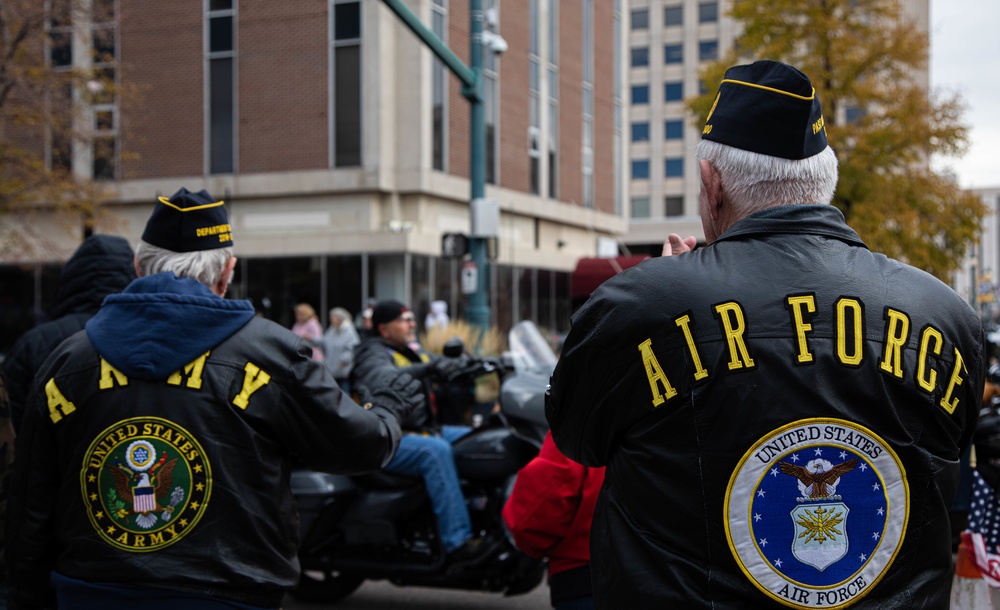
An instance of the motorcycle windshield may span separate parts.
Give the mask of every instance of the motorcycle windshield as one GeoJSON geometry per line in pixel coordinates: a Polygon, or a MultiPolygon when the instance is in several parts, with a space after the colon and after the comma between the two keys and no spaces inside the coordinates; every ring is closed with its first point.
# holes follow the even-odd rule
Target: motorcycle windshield
{"type": "Polygon", "coordinates": [[[557,359],[556,355],[533,322],[525,320],[514,325],[509,332],[508,343],[515,370],[521,373],[539,373],[548,374],[554,369],[557,359]]]}

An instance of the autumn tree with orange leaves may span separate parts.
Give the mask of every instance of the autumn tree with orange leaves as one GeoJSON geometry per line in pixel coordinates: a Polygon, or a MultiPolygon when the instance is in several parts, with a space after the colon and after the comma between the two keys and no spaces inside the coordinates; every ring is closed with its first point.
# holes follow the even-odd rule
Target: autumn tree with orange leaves
{"type": "Polygon", "coordinates": [[[926,90],[919,75],[926,74],[929,46],[927,33],[904,15],[898,0],[734,0],[730,14],[743,28],[732,50],[719,61],[706,65],[701,74],[708,92],[687,102],[698,126],[703,125],[726,68],[760,59],[781,60],[808,74],[822,103],[830,144],[839,158],[840,175],[834,203],[870,248],[921,268],[946,281],[960,265],[966,251],[976,238],[985,210],[977,196],[962,191],[954,179],[933,172],[928,161],[932,156],[959,157],[968,146],[968,128],[962,121],[963,103],[959,97],[926,90]]]}

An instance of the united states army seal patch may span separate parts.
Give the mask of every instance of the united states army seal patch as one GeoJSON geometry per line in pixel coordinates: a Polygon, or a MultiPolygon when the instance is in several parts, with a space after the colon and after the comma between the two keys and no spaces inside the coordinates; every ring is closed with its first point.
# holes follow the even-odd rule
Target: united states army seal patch
{"type": "Polygon", "coordinates": [[[886,573],[901,547],[909,513],[909,494],[904,468],[892,448],[873,432],[857,424],[837,419],[805,419],[786,425],[761,438],[745,454],[732,475],[727,489],[724,518],[729,545],[744,574],[766,595],[790,608],[844,608],[863,598],[886,573]]]}
{"type": "Polygon", "coordinates": [[[167,420],[154,417],[139,417],[121,421],[103,431],[91,444],[85,455],[81,471],[81,486],[90,521],[104,541],[120,549],[132,552],[146,552],[161,549],[178,541],[198,523],[209,501],[212,479],[209,463],[199,442],[185,429],[167,420]]]}

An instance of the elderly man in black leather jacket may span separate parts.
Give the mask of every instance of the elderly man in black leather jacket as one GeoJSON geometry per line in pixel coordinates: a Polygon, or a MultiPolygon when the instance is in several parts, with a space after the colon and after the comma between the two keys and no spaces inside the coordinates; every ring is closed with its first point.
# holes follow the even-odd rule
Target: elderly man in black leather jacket
{"type": "Polygon", "coordinates": [[[51,602],[51,579],[60,608],[113,610],[140,607],[153,610],[184,605],[201,610],[278,608],[284,593],[298,582],[298,521],[288,483],[293,462],[316,469],[350,474],[377,470],[392,459],[400,438],[400,423],[413,410],[417,381],[401,373],[378,379],[379,390],[364,393],[364,409],[343,394],[325,366],[311,358],[311,347],[282,327],[255,316],[250,302],[223,299],[234,268],[231,228],[222,201],[182,189],[171,198],[159,198],[135,254],[139,279],[109,298],[81,332],[66,340],[42,366],[29,399],[18,440],[9,500],[7,534],[11,608],[42,608],[51,602]]]}
{"type": "Polygon", "coordinates": [[[983,385],[984,335],[975,311],[947,286],[926,273],[868,250],[831,202],[837,180],[836,157],[828,145],[820,106],[808,77],[784,63],[758,62],[728,70],[700,143],[701,215],[708,247],[692,250],[696,240],[670,236],[663,256],[629,269],[603,284],[576,314],[553,378],[546,412],[557,446],[572,459],[608,470],[592,528],[592,571],[599,608],[824,608],[837,607],[948,608],[952,575],[948,510],[958,483],[960,458],[974,431],[983,385]]]}

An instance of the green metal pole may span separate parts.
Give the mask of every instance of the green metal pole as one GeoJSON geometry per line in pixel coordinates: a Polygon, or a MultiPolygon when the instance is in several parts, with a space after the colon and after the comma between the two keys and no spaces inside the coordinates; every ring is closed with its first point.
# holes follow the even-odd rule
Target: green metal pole
{"type": "MultiPolygon", "coordinates": [[[[470,0],[470,66],[466,67],[449,48],[410,11],[401,0],[383,0],[384,4],[390,8],[410,30],[414,32],[463,84],[461,94],[470,102],[470,129],[471,133],[470,152],[470,220],[472,220],[472,202],[485,196],[486,145],[485,138],[485,114],[482,96],[482,43],[483,23],[482,0],[470,0]]],[[[470,297],[467,315],[469,323],[484,331],[490,326],[490,310],[487,296],[490,276],[487,238],[470,235],[469,244],[471,259],[477,270],[477,289],[470,297]]]]}
{"type": "MultiPolygon", "coordinates": [[[[470,99],[471,104],[470,182],[472,202],[485,196],[486,169],[485,111],[482,93],[482,60],[483,46],[482,41],[483,23],[482,0],[470,0],[470,67],[476,81],[477,95],[470,99]]],[[[486,238],[473,235],[469,238],[471,259],[477,270],[477,289],[470,297],[467,315],[470,324],[479,328],[482,332],[490,326],[490,310],[487,298],[490,274],[486,238]]]]}

